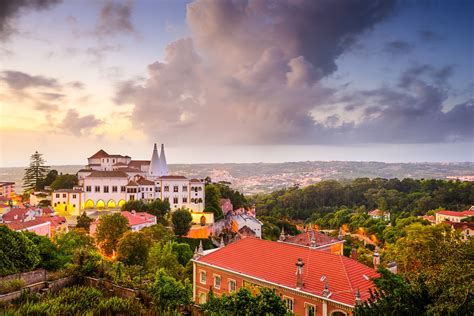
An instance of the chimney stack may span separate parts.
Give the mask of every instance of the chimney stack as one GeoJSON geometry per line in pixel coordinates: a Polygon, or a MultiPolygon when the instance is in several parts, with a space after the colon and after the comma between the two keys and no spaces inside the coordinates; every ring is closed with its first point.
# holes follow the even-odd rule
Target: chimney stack
{"type": "Polygon", "coordinates": [[[302,259],[300,258],[298,258],[296,264],[296,287],[297,289],[301,289],[304,285],[303,278],[303,271],[304,263],[302,259]]]}
{"type": "Polygon", "coordinates": [[[378,251],[378,247],[376,247],[374,252],[373,255],[373,263],[374,269],[378,269],[377,268],[380,264],[380,255],[378,251]]]}
{"type": "Polygon", "coordinates": [[[284,241],[286,238],[284,230],[284,227],[282,227],[281,232],[279,239],[280,241],[284,241]]]}
{"type": "Polygon", "coordinates": [[[325,297],[329,297],[331,293],[329,289],[329,284],[327,280],[326,280],[325,284],[324,289],[322,292],[322,295],[325,297]]]}
{"type": "Polygon", "coordinates": [[[310,248],[314,248],[313,249],[317,247],[316,237],[315,236],[315,232],[313,231],[311,231],[310,247],[310,248]]]}
{"type": "Polygon", "coordinates": [[[359,288],[358,287],[355,295],[355,302],[357,306],[359,304],[362,303],[360,292],[359,288]]]}

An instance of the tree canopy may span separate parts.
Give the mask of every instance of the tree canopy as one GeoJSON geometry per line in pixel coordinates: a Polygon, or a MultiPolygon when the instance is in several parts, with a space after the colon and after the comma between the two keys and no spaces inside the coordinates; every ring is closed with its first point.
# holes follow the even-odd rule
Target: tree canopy
{"type": "Polygon", "coordinates": [[[121,237],[124,233],[130,229],[128,223],[128,221],[125,217],[118,213],[113,214],[109,214],[101,216],[99,223],[96,230],[96,239],[100,248],[105,254],[109,256],[113,254],[113,252],[117,250],[117,246],[121,237]]]}
{"type": "Polygon", "coordinates": [[[45,166],[45,161],[41,154],[36,151],[31,157],[29,167],[25,169],[25,173],[23,179],[23,187],[25,191],[38,190],[42,190],[44,187],[44,180],[49,171],[49,166],[45,166]]]}
{"type": "Polygon", "coordinates": [[[29,239],[24,233],[11,230],[6,225],[0,225],[0,276],[31,270],[38,266],[41,260],[40,253],[34,242],[29,239]]]}
{"type": "Polygon", "coordinates": [[[188,209],[181,208],[176,210],[172,213],[172,222],[174,231],[177,236],[182,236],[186,235],[189,231],[192,225],[192,218],[191,214],[188,209]]]}

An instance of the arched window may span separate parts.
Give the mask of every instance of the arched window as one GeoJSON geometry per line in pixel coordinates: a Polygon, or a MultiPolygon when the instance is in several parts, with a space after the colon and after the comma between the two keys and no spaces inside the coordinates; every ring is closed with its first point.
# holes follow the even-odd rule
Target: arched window
{"type": "Polygon", "coordinates": [[[93,208],[94,208],[94,202],[90,199],[86,201],[85,206],[86,209],[93,208]]]}
{"type": "Polygon", "coordinates": [[[105,202],[102,200],[98,200],[96,204],[96,208],[98,209],[102,209],[105,208],[105,202]]]}
{"type": "Polygon", "coordinates": [[[334,311],[329,315],[334,316],[347,316],[347,313],[342,311],[334,311]]]}
{"type": "Polygon", "coordinates": [[[110,199],[107,204],[107,208],[116,208],[116,204],[114,200],[112,199],[110,199]]]}

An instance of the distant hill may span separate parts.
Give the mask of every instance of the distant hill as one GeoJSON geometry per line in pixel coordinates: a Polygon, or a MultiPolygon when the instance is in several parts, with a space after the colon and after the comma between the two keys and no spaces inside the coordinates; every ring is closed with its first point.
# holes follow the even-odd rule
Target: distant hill
{"type": "MultiPolygon", "coordinates": [[[[233,164],[229,163],[217,164],[173,164],[169,166],[171,173],[192,177],[203,178],[208,176],[214,181],[228,181],[236,188],[248,194],[267,192],[297,184],[303,186],[326,179],[351,179],[361,177],[373,178],[377,177],[388,178],[432,178],[445,179],[449,176],[459,176],[474,175],[474,163],[470,162],[458,163],[395,163],[340,161],[308,161],[306,162],[267,163],[239,163],[233,164]]],[[[17,192],[21,192],[21,187],[24,168],[0,168],[0,181],[15,181],[17,192]]],[[[61,173],[75,173],[84,166],[78,165],[51,166],[61,173]]]]}

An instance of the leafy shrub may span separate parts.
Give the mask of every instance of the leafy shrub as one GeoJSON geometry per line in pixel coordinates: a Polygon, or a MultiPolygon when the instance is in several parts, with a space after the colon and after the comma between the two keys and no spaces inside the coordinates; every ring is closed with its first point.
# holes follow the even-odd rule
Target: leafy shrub
{"type": "Polygon", "coordinates": [[[13,280],[5,281],[0,283],[0,294],[3,294],[12,292],[17,291],[24,287],[26,284],[24,280],[22,279],[11,279],[13,280]]]}
{"type": "Polygon", "coordinates": [[[128,315],[140,315],[141,307],[139,303],[134,302],[130,300],[117,297],[112,297],[105,300],[101,300],[96,308],[96,313],[100,315],[115,315],[119,314],[128,315]]]}

